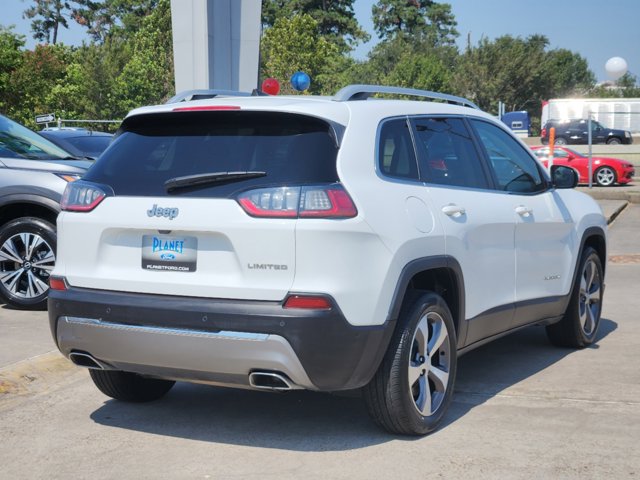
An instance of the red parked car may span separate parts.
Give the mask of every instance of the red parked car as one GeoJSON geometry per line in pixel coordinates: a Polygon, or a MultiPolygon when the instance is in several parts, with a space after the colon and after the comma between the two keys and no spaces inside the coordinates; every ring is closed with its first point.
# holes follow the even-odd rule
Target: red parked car
{"type": "MultiPolygon", "coordinates": [[[[629,183],[632,179],[635,173],[634,166],[629,162],[621,159],[592,156],[593,180],[597,185],[604,186],[610,186],[616,183],[621,184],[629,183]]],[[[554,149],[554,165],[561,165],[571,167],[579,173],[579,183],[589,183],[588,168],[588,158],[576,151],[563,146],[556,146],[554,149]]],[[[548,166],[549,146],[535,146],[530,148],[535,155],[539,158],[545,167],[548,166]]]]}

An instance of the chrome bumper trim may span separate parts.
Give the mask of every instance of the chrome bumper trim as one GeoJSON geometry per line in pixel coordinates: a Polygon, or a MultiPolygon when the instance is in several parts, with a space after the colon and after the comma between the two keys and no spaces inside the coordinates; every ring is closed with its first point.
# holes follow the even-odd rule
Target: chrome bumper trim
{"type": "Polygon", "coordinates": [[[229,331],[211,332],[207,331],[130,325],[103,321],[99,319],[65,316],[58,318],[56,335],[60,351],[68,357],[71,352],[85,352],[116,369],[164,378],[226,385],[250,387],[249,374],[253,371],[271,371],[280,372],[290,378],[295,388],[317,389],[309,379],[297,356],[286,339],[278,335],[270,334],[229,331]]]}

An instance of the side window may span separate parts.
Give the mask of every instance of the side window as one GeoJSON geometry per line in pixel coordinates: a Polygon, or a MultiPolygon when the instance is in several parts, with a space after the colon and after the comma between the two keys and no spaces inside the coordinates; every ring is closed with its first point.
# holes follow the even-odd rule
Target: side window
{"type": "Polygon", "coordinates": [[[501,129],[487,122],[476,120],[471,120],[489,160],[498,184],[498,189],[511,192],[530,193],[546,190],[546,183],[536,163],[522,146],[513,138],[501,129]]]}
{"type": "Polygon", "coordinates": [[[418,180],[419,178],[416,157],[408,125],[406,119],[394,119],[385,122],[382,126],[380,133],[378,147],[378,159],[380,171],[387,176],[399,178],[418,180]]]}
{"type": "Polygon", "coordinates": [[[424,181],[428,183],[474,188],[488,188],[488,183],[482,167],[482,163],[477,153],[470,135],[462,119],[458,118],[426,117],[420,117],[415,120],[416,139],[418,144],[420,170],[424,181]]]}

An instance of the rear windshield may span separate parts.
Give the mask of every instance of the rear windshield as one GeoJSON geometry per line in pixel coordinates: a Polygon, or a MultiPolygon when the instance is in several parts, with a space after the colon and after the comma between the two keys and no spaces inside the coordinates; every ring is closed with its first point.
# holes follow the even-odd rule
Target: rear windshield
{"type": "Polygon", "coordinates": [[[147,196],[171,195],[205,197],[227,197],[245,189],[269,186],[333,183],[337,181],[336,164],[337,147],[329,125],[322,120],[302,115],[267,112],[225,112],[176,112],[130,117],[123,125],[120,132],[110,146],[85,176],[86,180],[111,186],[116,195],[147,196]],[[164,182],[173,178],[200,174],[253,171],[266,172],[265,176],[195,188],[177,189],[167,194],[164,182]]]}

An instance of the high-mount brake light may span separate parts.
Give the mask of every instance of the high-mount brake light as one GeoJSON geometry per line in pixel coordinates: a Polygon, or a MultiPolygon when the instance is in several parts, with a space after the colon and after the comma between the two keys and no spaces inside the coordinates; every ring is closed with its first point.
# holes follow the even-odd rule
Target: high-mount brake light
{"type": "Polygon", "coordinates": [[[200,106],[178,107],[174,108],[173,111],[221,111],[240,110],[241,106],[219,105],[215,105],[213,106],[200,106]]]}
{"type": "Polygon", "coordinates": [[[295,308],[313,310],[332,310],[332,303],[325,297],[321,296],[301,295],[290,295],[284,303],[283,308],[288,309],[295,308]]]}
{"type": "Polygon", "coordinates": [[[98,186],[88,183],[78,181],[67,184],[61,200],[61,209],[65,211],[88,212],[94,209],[108,194],[98,186]]]}
{"type": "Polygon", "coordinates": [[[357,210],[351,198],[341,185],[333,184],[332,185],[316,186],[279,187],[255,189],[243,193],[238,196],[237,201],[248,214],[255,217],[270,218],[351,218],[357,216],[357,210]]]}

